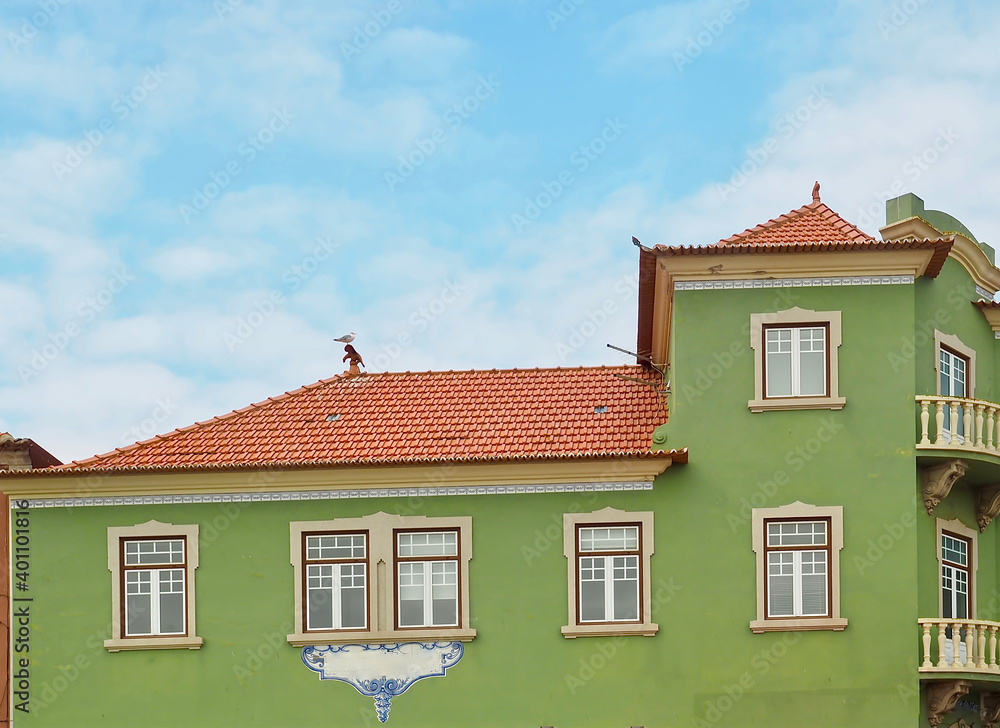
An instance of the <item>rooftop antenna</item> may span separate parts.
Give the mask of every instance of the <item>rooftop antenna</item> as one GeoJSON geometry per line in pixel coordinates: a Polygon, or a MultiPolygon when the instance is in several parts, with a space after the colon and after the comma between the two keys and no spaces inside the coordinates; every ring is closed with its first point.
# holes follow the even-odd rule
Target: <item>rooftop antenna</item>
{"type": "Polygon", "coordinates": [[[624,375],[620,374],[614,374],[613,376],[638,383],[644,384],[656,388],[659,393],[664,395],[670,393],[670,382],[667,378],[665,369],[654,364],[649,356],[640,354],[608,343],[606,346],[611,349],[628,354],[647,364],[659,374],[663,383],[662,388],[650,381],[624,375]]]}

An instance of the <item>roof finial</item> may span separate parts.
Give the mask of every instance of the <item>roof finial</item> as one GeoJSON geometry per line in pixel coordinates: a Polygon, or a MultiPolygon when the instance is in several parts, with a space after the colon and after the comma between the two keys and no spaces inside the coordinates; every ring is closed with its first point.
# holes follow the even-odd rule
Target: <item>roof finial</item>
{"type": "Polygon", "coordinates": [[[812,192],[812,196],[813,202],[820,202],[820,182],[816,181],[813,188],[812,192]]]}

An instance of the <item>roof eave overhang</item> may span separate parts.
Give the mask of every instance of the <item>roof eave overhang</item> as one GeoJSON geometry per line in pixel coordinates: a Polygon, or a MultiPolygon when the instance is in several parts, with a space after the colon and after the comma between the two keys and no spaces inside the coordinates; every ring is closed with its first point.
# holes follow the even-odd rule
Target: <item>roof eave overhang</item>
{"type": "Polygon", "coordinates": [[[405,463],[387,461],[300,463],[268,463],[197,466],[53,469],[2,473],[0,477],[0,490],[13,499],[110,497],[114,496],[210,494],[328,490],[416,489],[441,486],[514,485],[652,481],[672,464],[687,462],[687,449],[680,450],[574,456],[446,459],[405,463]]]}
{"type": "MultiPolygon", "coordinates": [[[[976,285],[988,292],[991,298],[1000,290],[1000,269],[993,265],[982,249],[973,241],[961,233],[953,233],[954,243],[948,255],[953,258],[964,267],[976,285]]],[[[941,232],[934,228],[920,217],[914,216],[881,228],[879,231],[885,241],[909,238],[931,238],[940,236],[941,232]]]]}

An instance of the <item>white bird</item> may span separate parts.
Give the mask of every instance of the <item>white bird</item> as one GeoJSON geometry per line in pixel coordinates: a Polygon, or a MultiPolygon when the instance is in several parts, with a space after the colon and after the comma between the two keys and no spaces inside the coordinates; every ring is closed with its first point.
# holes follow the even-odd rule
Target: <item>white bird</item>
{"type": "Polygon", "coordinates": [[[350,332],[350,333],[334,339],[335,341],[347,344],[352,342],[355,338],[356,335],[355,332],[350,332]]]}

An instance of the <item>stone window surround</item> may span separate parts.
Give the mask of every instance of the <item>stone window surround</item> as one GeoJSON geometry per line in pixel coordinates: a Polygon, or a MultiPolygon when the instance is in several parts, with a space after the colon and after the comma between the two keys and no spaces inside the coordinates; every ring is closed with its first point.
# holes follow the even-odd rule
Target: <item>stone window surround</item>
{"type": "Polygon", "coordinates": [[[108,567],[112,576],[112,637],[104,641],[104,646],[111,652],[150,649],[200,649],[204,640],[197,635],[196,624],[195,571],[198,567],[199,526],[195,524],[170,524],[151,520],[145,523],[128,527],[111,527],[107,528],[108,548],[108,567]],[[186,635],[124,637],[121,621],[122,609],[122,584],[121,543],[125,539],[158,537],[173,538],[185,537],[185,558],[186,635]]]}
{"type": "Polygon", "coordinates": [[[969,619],[976,620],[977,610],[977,573],[979,561],[978,552],[978,534],[975,528],[969,528],[959,519],[945,520],[941,518],[936,518],[936,550],[937,572],[938,615],[943,615],[943,592],[941,582],[942,533],[948,531],[971,541],[969,573],[969,619]]]}
{"type": "Polygon", "coordinates": [[[794,307],[789,309],[772,313],[750,314],[750,345],[754,353],[754,398],[748,402],[748,408],[755,413],[779,410],[824,409],[842,409],[847,401],[838,394],[838,354],[842,341],[841,311],[816,311],[794,307]],[[808,326],[813,324],[826,326],[828,331],[827,352],[828,376],[826,397],[764,397],[764,366],[765,348],[763,338],[763,330],[776,324],[792,327],[808,326]]]}
{"type": "Polygon", "coordinates": [[[798,501],[787,505],[773,508],[752,508],[753,548],[756,555],[756,570],[757,618],[750,622],[750,629],[755,633],[782,631],[808,631],[827,630],[840,631],[846,628],[848,621],[840,616],[840,552],[843,547],[843,506],[816,506],[798,501]],[[805,518],[830,518],[829,546],[830,550],[830,597],[831,615],[827,617],[766,618],[765,591],[766,574],[764,520],[801,519],[805,518]]]}
{"type": "Polygon", "coordinates": [[[936,329],[934,329],[934,358],[935,380],[935,391],[937,395],[941,395],[940,351],[943,348],[948,349],[966,359],[968,363],[966,378],[967,397],[975,398],[976,356],[976,351],[963,343],[957,336],[946,334],[936,329]]]}
{"type": "Polygon", "coordinates": [[[287,641],[294,646],[358,643],[382,643],[424,641],[471,641],[477,634],[470,626],[469,585],[469,562],[472,557],[472,519],[468,516],[442,517],[404,516],[379,512],[368,516],[318,521],[296,521],[290,523],[290,554],[294,577],[294,633],[287,635],[287,641]],[[302,561],[302,541],[304,532],[364,531],[368,533],[369,562],[372,566],[367,581],[370,610],[370,630],[305,631],[303,623],[304,565],[302,561]],[[394,628],[395,600],[397,591],[393,571],[395,556],[394,531],[439,529],[459,529],[459,627],[394,628]]]}
{"type": "Polygon", "coordinates": [[[654,636],[658,630],[658,625],[652,622],[651,609],[651,585],[650,560],[653,553],[653,512],[628,512],[609,507],[589,513],[568,513],[563,515],[564,539],[564,554],[568,562],[568,624],[560,629],[565,638],[574,638],[588,636],[616,636],[631,635],[654,636]],[[614,525],[624,523],[637,523],[641,525],[640,548],[640,582],[641,620],[637,622],[577,623],[578,579],[578,567],[576,557],[576,534],[578,525],[598,526],[603,524],[614,525]]]}

